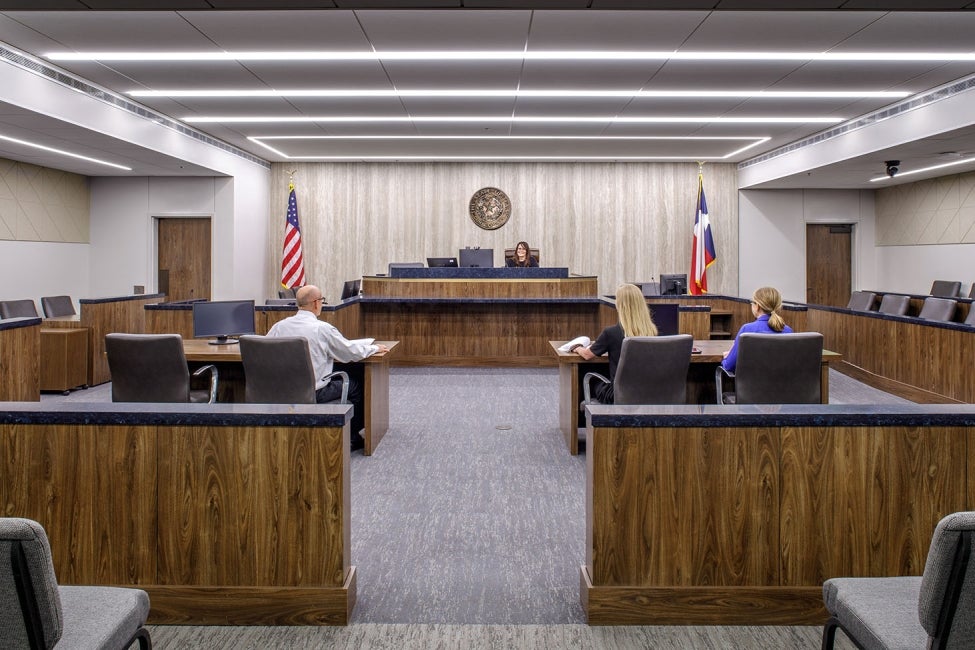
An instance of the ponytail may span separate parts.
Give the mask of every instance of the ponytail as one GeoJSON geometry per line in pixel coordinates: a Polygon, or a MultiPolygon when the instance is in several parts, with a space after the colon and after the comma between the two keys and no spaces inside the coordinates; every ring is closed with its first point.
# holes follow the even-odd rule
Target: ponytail
{"type": "Polygon", "coordinates": [[[781,295],[778,290],[772,287],[761,287],[754,292],[752,300],[760,310],[769,315],[768,325],[774,332],[781,332],[786,325],[784,320],[778,311],[782,306],[782,300],[781,295]]]}

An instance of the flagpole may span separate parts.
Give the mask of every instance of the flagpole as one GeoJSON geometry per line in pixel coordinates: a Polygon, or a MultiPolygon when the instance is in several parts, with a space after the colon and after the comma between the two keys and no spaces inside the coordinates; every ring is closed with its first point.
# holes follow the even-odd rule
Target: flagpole
{"type": "Polygon", "coordinates": [[[296,169],[292,169],[290,170],[286,170],[289,176],[289,192],[294,189],[294,174],[295,174],[297,170],[296,169]]]}

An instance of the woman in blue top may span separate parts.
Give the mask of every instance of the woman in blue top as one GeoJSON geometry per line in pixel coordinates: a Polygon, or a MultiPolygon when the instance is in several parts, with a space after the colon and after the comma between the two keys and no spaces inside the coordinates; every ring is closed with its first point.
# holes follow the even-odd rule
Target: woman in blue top
{"type": "Polygon", "coordinates": [[[778,312],[782,306],[782,300],[780,292],[772,287],[761,287],[754,292],[751,302],[751,309],[756,320],[741,327],[731,348],[725,355],[721,366],[733,374],[736,366],[737,358],[738,343],[742,333],[758,333],[762,334],[775,333],[791,333],[792,329],[786,324],[778,312]]]}

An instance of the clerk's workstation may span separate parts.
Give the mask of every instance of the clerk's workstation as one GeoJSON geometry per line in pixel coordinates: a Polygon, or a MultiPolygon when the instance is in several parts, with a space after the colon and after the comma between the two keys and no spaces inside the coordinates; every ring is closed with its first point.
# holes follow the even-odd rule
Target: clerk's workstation
{"type": "MultiPolygon", "coordinates": [[[[841,580],[921,576],[933,541],[963,537],[951,515],[975,510],[970,474],[975,320],[969,197],[975,186],[970,40],[975,12],[880,1],[869,10],[733,9],[718,1],[708,10],[584,10],[557,1],[551,8],[378,10],[178,11],[164,2],[152,12],[79,10],[62,12],[0,10],[4,180],[9,191],[0,207],[0,428],[4,436],[0,493],[7,517],[34,519],[49,535],[53,569],[62,584],[132,588],[149,594],[145,623],[277,625],[378,623],[475,623],[590,624],[706,626],[711,647],[763,645],[721,626],[770,625],[776,647],[840,628],[855,639],[860,632],[842,613],[859,609],[841,580]],[[117,349],[144,340],[165,349],[140,379],[117,363],[117,349]],[[244,316],[228,323],[206,322],[205,313],[244,316]],[[457,542],[456,531],[477,530],[476,543],[457,542]]],[[[952,632],[925,626],[926,594],[903,590],[914,606],[885,601],[922,641],[952,632]]],[[[964,605],[940,618],[967,620],[964,605]]],[[[282,643],[268,630],[254,645],[282,643]]]]}

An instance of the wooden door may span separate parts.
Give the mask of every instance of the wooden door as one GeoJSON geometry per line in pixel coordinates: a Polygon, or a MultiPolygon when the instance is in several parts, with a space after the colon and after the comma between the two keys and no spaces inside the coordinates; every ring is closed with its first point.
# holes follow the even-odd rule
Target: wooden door
{"type": "Polygon", "coordinates": [[[850,299],[852,280],[852,224],[808,224],[806,228],[806,272],[807,284],[806,303],[840,307],[845,307],[850,299]]]}
{"type": "Polygon", "coordinates": [[[158,253],[157,258],[158,280],[158,291],[166,294],[168,302],[196,299],[210,299],[211,275],[211,223],[209,218],[158,218],[158,253]]]}

